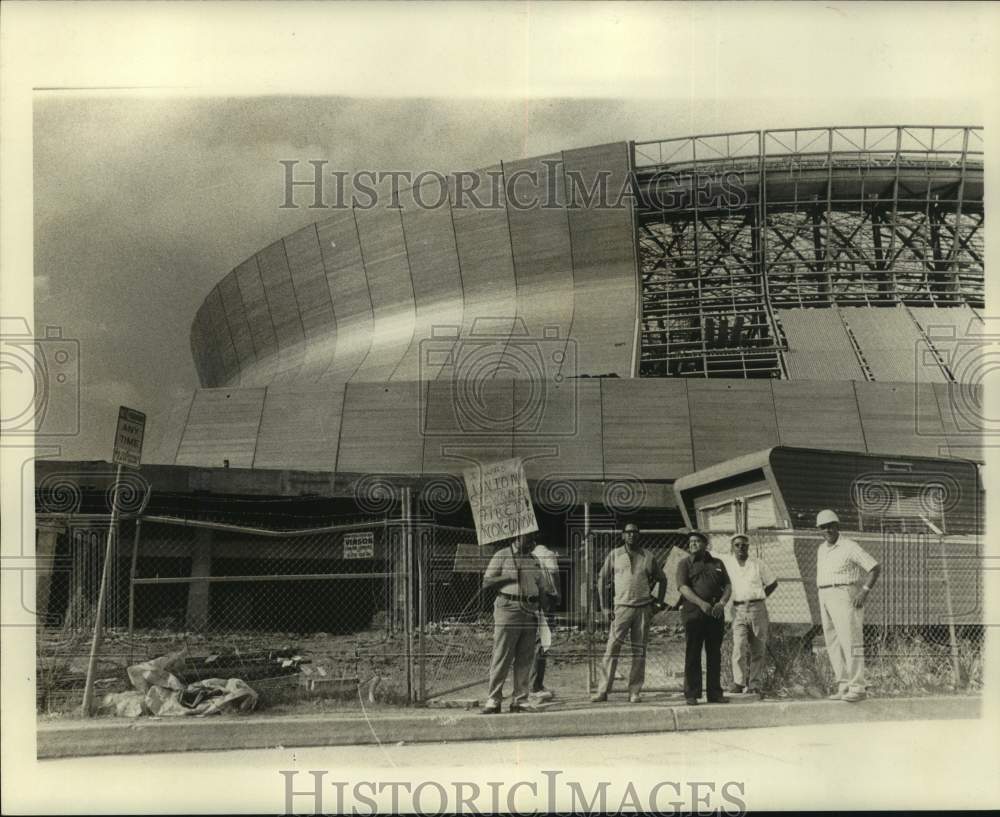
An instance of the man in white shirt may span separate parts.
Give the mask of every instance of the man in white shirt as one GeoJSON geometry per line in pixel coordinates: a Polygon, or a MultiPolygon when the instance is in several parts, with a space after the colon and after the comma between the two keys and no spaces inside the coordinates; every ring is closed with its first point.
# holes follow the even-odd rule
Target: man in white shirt
{"type": "Polygon", "coordinates": [[[532,550],[532,554],[539,564],[547,585],[547,591],[540,596],[540,607],[538,615],[538,633],[536,637],[535,652],[529,680],[530,693],[542,701],[549,700],[554,696],[553,692],[544,686],[544,678],[547,654],[551,646],[551,630],[548,612],[561,599],[558,584],[559,567],[557,554],[539,542],[532,550]]]}
{"type": "Polygon", "coordinates": [[[881,572],[880,564],[855,541],[840,535],[838,516],[828,508],[817,515],[817,527],[823,531],[825,542],[819,546],[817,554],[817,583],[822,624],[827,651],[837,683],[837,691],[829,699],[856,702],[865,699],[863,619],[865,602],[881,572]]]}
{"type": "Polygon", "coordinates": [[[728,691],[734,693],[745,693],[761,696],[761,686],[769,625],[769,619],[765,600],[777,587],[778,583],[768,565],[763,561],[749,557],[749,538],[743,534],[737,534],[730,539],[734,557],[728,561],[727,566],[732,588],[731,599],[733,604],[732,633],[733,638],[732,657],[733,684],[728,691]]]}

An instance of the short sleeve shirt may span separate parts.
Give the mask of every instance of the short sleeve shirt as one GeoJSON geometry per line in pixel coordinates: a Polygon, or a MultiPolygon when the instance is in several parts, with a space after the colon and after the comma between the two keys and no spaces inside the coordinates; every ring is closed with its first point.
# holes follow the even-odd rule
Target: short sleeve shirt
{"type": "MultiPolygon", "coordinates": [[[[689,555],[679,563],[677,569],[677,588],[687,585],[695,594],[704,601],[714,604],[720,601],[730,583],[730,579],[724,563],[718,558],[709,555],[703,559],[695,559],[689,555]]],[[[687,620],[705,615],[701,609],[687,599],[682,597],[682,619],[687,620]]]]}
{"type": "Polygon", "coordinates": [[[748,557],[742,567],[734,556],[725,560],[726,567],[732,584],[731,600],[742,602],[766,599],[764,589],[775,581],[774,574],[766,563],[761,560],[748,557]]]}
{"type": "Polygon", "coordinates": [[[534,602],[512,600],[498,594],[493,607],[538,611],[538,598],[541,592],[547,589],[548,585],[542,570],[534,556],[524,553],[513,554],[510,547],[503,547],[496,552],[491,559],[484,574],[485,578],[509,576],[512,583],[498,587],[499,592],[520,596],[524,599],[535,597],[534,602]]]}
{"type": "Polygon", "coordinates": [[[824,541],[818,548],[817,557],[817,586],[822,588],[826,586],[855,584],[861,581],[864,577],[878,562],[855,541],[841,535],[835,544],[830,545],[824,541]]]}
{"type": "Polygon", "coordinates": [[[641,547],[630,553],[626,546],[615,547],[608,555],[600,572],[599,583],[602,588],[612,574],[614,581],[614,605],[636,607],[650,604],[653,600],[651,589],[662,578],[662,569],[653,553],[641,547]]]}

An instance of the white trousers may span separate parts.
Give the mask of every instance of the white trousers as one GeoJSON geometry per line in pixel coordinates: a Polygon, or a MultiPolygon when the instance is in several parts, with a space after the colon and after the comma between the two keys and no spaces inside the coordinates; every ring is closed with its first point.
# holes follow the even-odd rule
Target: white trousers
{"type": "Polygon", "coordinates": [[[828,654],[840,692],[865,692],[863,623],[864,608],[854,608],[851,598],[851,586],[839,586],[819,589],[819,601],[822,625],[828,654]]]}

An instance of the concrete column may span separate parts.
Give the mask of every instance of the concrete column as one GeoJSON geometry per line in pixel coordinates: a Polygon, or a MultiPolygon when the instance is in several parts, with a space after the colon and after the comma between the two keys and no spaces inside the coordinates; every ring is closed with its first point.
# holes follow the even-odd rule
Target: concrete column
{"type": "Polygon", "coordinates": [[[197,580],[211,575],[213,530],[198,528],[195,532],[195,537],[193,546],[191,576],[195,581],[190,582],[185,625],[188,629],[199,630],[204,628],[208,622],[210,594],[210,582],[197,580]]]}

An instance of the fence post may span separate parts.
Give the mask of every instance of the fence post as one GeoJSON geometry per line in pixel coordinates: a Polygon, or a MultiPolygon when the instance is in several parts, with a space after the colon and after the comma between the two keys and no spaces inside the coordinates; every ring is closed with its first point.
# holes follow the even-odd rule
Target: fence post
{"type": "Polygon", "coordinates": [[[122,465],[118,464],[116,474],[112,505],[112,511],[98,597],[91,648],[89,658],[81,712],[84,717],[90,717],[93,700],[93,688],[97,657],[103,634],[103,622],[108,581],[112,560],[119,515],[119,494],[122,471],[122,465]]]}
{"type": "Polygon", "coordinates": [[[411,495],[409,486],[404,486],[402,490],[402,544],[404,552],[405,586],[405,605],[404,616],[406,651],[406,676],[407,698],[408,705],[413,703],[413,566],[411,515],[411,495]]]}
{"type": "Polygon", "coordinates": [[[949,573],[943,535],[938,535],[938,542],[942,565],[946,611],[948,618],[948,626],[953,676],[956,689],[961,685],[960,663],[954,621],[954,616],[950,585],[949,573]]]}
{"type": "Polygon", "coordinates": [[[135,527],[129,577],[128,627],[129,655],[129,664],[134,663],[134,617],[135,595],[135,582],[137,570],[137,563],[142,521],[141,517],[137,517],[135,527]]]}
{"type": "Polygon", "coordinates": [[[592,690],[594,678],[593,619],[593,602],[594,598],[593,585],[593,552],[590,525],[590,502],[584,502],[584,527],[583,534],[584,556],[584,571],[585,585],[583,602],[584,606],[585,624],[587,639],[586,687],[588,693],[592,690]]]}
{"type": "MultiPolygon", "coordinates": [[[[425,561],[427,554],[425,543],[427,539],[425,527],[421,526],[420,534],[417,538],[418,613],[419,640],[418,645],[418,702],[424,702],[426,698],[426,637],[428,585],[425,567],[425,561]]],[[[431,527],[431,535],[436,537],[436,528],[431,527]]],[[[431,547],[433,551],[433,540],[431,547]]]]}

